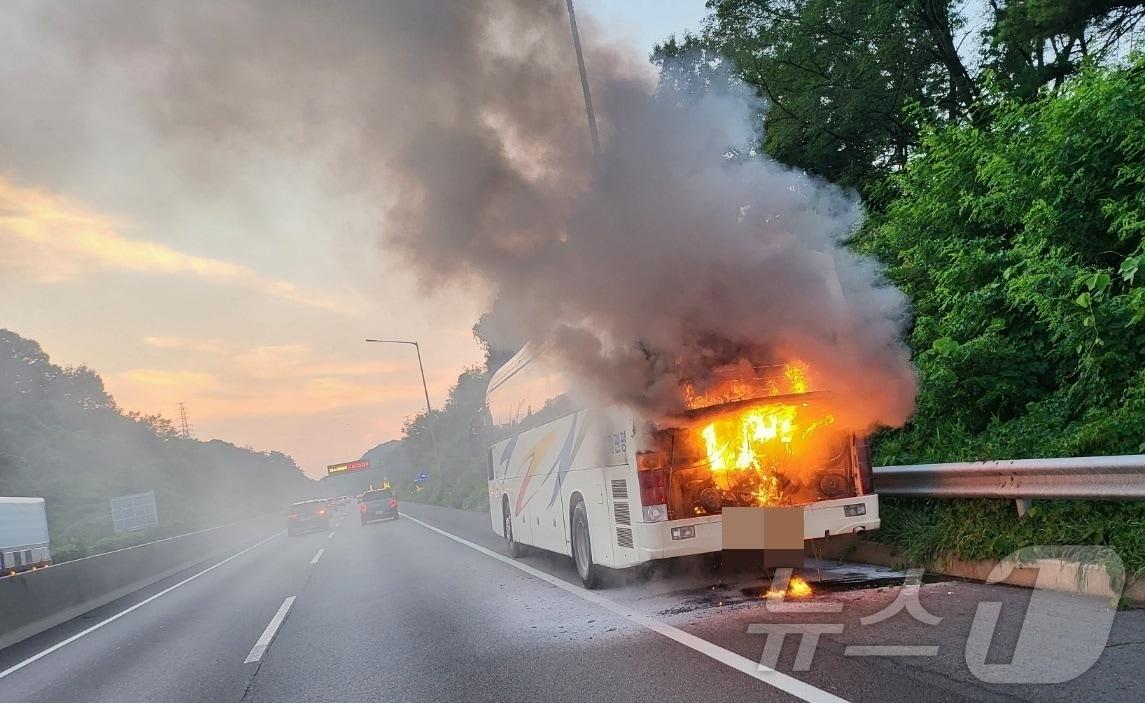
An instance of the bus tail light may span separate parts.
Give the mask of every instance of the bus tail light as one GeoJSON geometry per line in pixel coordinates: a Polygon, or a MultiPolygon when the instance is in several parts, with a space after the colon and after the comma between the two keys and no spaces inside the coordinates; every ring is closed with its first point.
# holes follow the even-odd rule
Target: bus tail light
{"type": "Polygon", "coordinates": [[[363,513],[367,512],[367,507],[365,503],[360,501],[359,505],[359,509],[361,513],[363,513]]]}
{"type": "Polygon", "coordinates": [[[638,477],[643,516],[645,522],[660,522],[668,519],[666,487],[666,470],[662,468],[638,470],[638,477]]]}
{"type": "Polygon", "coordinates": [[[636,458],[638,471],[645,471],[662,469],[664,466],[664,453],[657,451],[640,451],[636,453],[636,458]]]}
{"type": "Polygon", "coordinates": [[[397,507],[397,503],[396,499],[391,498],[390,500],[389,498],[388,504],[389,508],[394,509],[398,508],[397,507]]]}

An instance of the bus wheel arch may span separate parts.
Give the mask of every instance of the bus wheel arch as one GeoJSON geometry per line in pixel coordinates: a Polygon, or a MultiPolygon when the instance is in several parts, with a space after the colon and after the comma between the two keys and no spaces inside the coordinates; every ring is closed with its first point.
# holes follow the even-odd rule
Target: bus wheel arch
{"type": "Polygon", "coordinates": [[[574,493],[570,502],[570,531],[573,562],[579,576],[585,589],[594,589],[600,586],[603,567],[595,563],[592,554],[587,509],[585,501],[579,493],[574,493]]]}

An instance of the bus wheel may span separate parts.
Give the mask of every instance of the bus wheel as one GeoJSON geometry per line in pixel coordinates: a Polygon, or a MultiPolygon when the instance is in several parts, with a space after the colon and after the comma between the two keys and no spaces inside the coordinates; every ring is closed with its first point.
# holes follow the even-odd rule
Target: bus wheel
{"type": "Polygon", "coordinates": [[[525,547],[513,538],[512,517],[506,504],[503,509],[503,519],[504,533],[507,543],[509,555],[514,558],[518,558],[524,556],[525,552],[525,547]]]}
{"type": "Polygon", "coordinates": [[[572,549],[574,561],[578,575],[586,589],[595,589],[600,585],[601,567],[593,563],[588,525],[587,512],[583,501],[576,503],[573,509],[572,522],[572,549]]]}

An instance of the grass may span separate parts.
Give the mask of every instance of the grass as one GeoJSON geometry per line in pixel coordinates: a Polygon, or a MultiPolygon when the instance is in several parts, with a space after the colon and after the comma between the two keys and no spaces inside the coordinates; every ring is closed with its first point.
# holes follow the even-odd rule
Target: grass
{"type": "Polygon", "coordinates": [[[1035,500],[1024,518],[1018,516],[1014,502],[1009,500],[921,499],[884,498],[880,502],[882,527],[870,536],[872,540],[892,546],[911,562],[925,564],[939,557],[951,555],[963,560],[998,560],[1024,547],[1041,545],[1100,546],[1111,548],[1123,561],[1126,573],[1132,577],[1145,577],[1145,504],[1135,502],[1035,500]]]}

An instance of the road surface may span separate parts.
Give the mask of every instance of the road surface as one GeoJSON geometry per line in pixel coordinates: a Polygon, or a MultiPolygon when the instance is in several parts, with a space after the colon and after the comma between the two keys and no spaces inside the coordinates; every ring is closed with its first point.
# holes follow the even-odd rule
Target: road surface
{"type": "Polygon", "coordinates": [[[676,563],[640,578],[620,577],[607,589],[589,593],[580,588],[568,560],[544,555],[508,560],[485,515],[406,503],[399,521],[361,526],[352,512],[334,530],[292,538],[279,534],[235,550],[0,652],[0,699],[6,703],[58,701],[251,701],[542,701],[547,700],[668,701],[995,701],[1140,700],[1145,649],[1145,610],[1119,611],[1102,658],[1084,675],[1063,684],[986,684],[970,673],[964,654],[967,633],[979,602],[1001,601],[1002,613],[990,661],[1010,660],[1030,591],[954,581],[923,584],[918,602],[942,623],[929,625],[904,612],[870,626],[859,622],[894,601],[901,587],[825,589],[803,604],[842,605],[841,613],[770,612],[751,574],[711,575],[696,564],[676,563]],[[759,670],[766,635],[749,632],[749,625],[810,623],[826,626],[809,661],[799,666],[799,636],[788,637],[777,658],[777,674],[759,670]],[[889,644],[937,647],[936,655],[863,656],[852,647],[889,644]]]}

